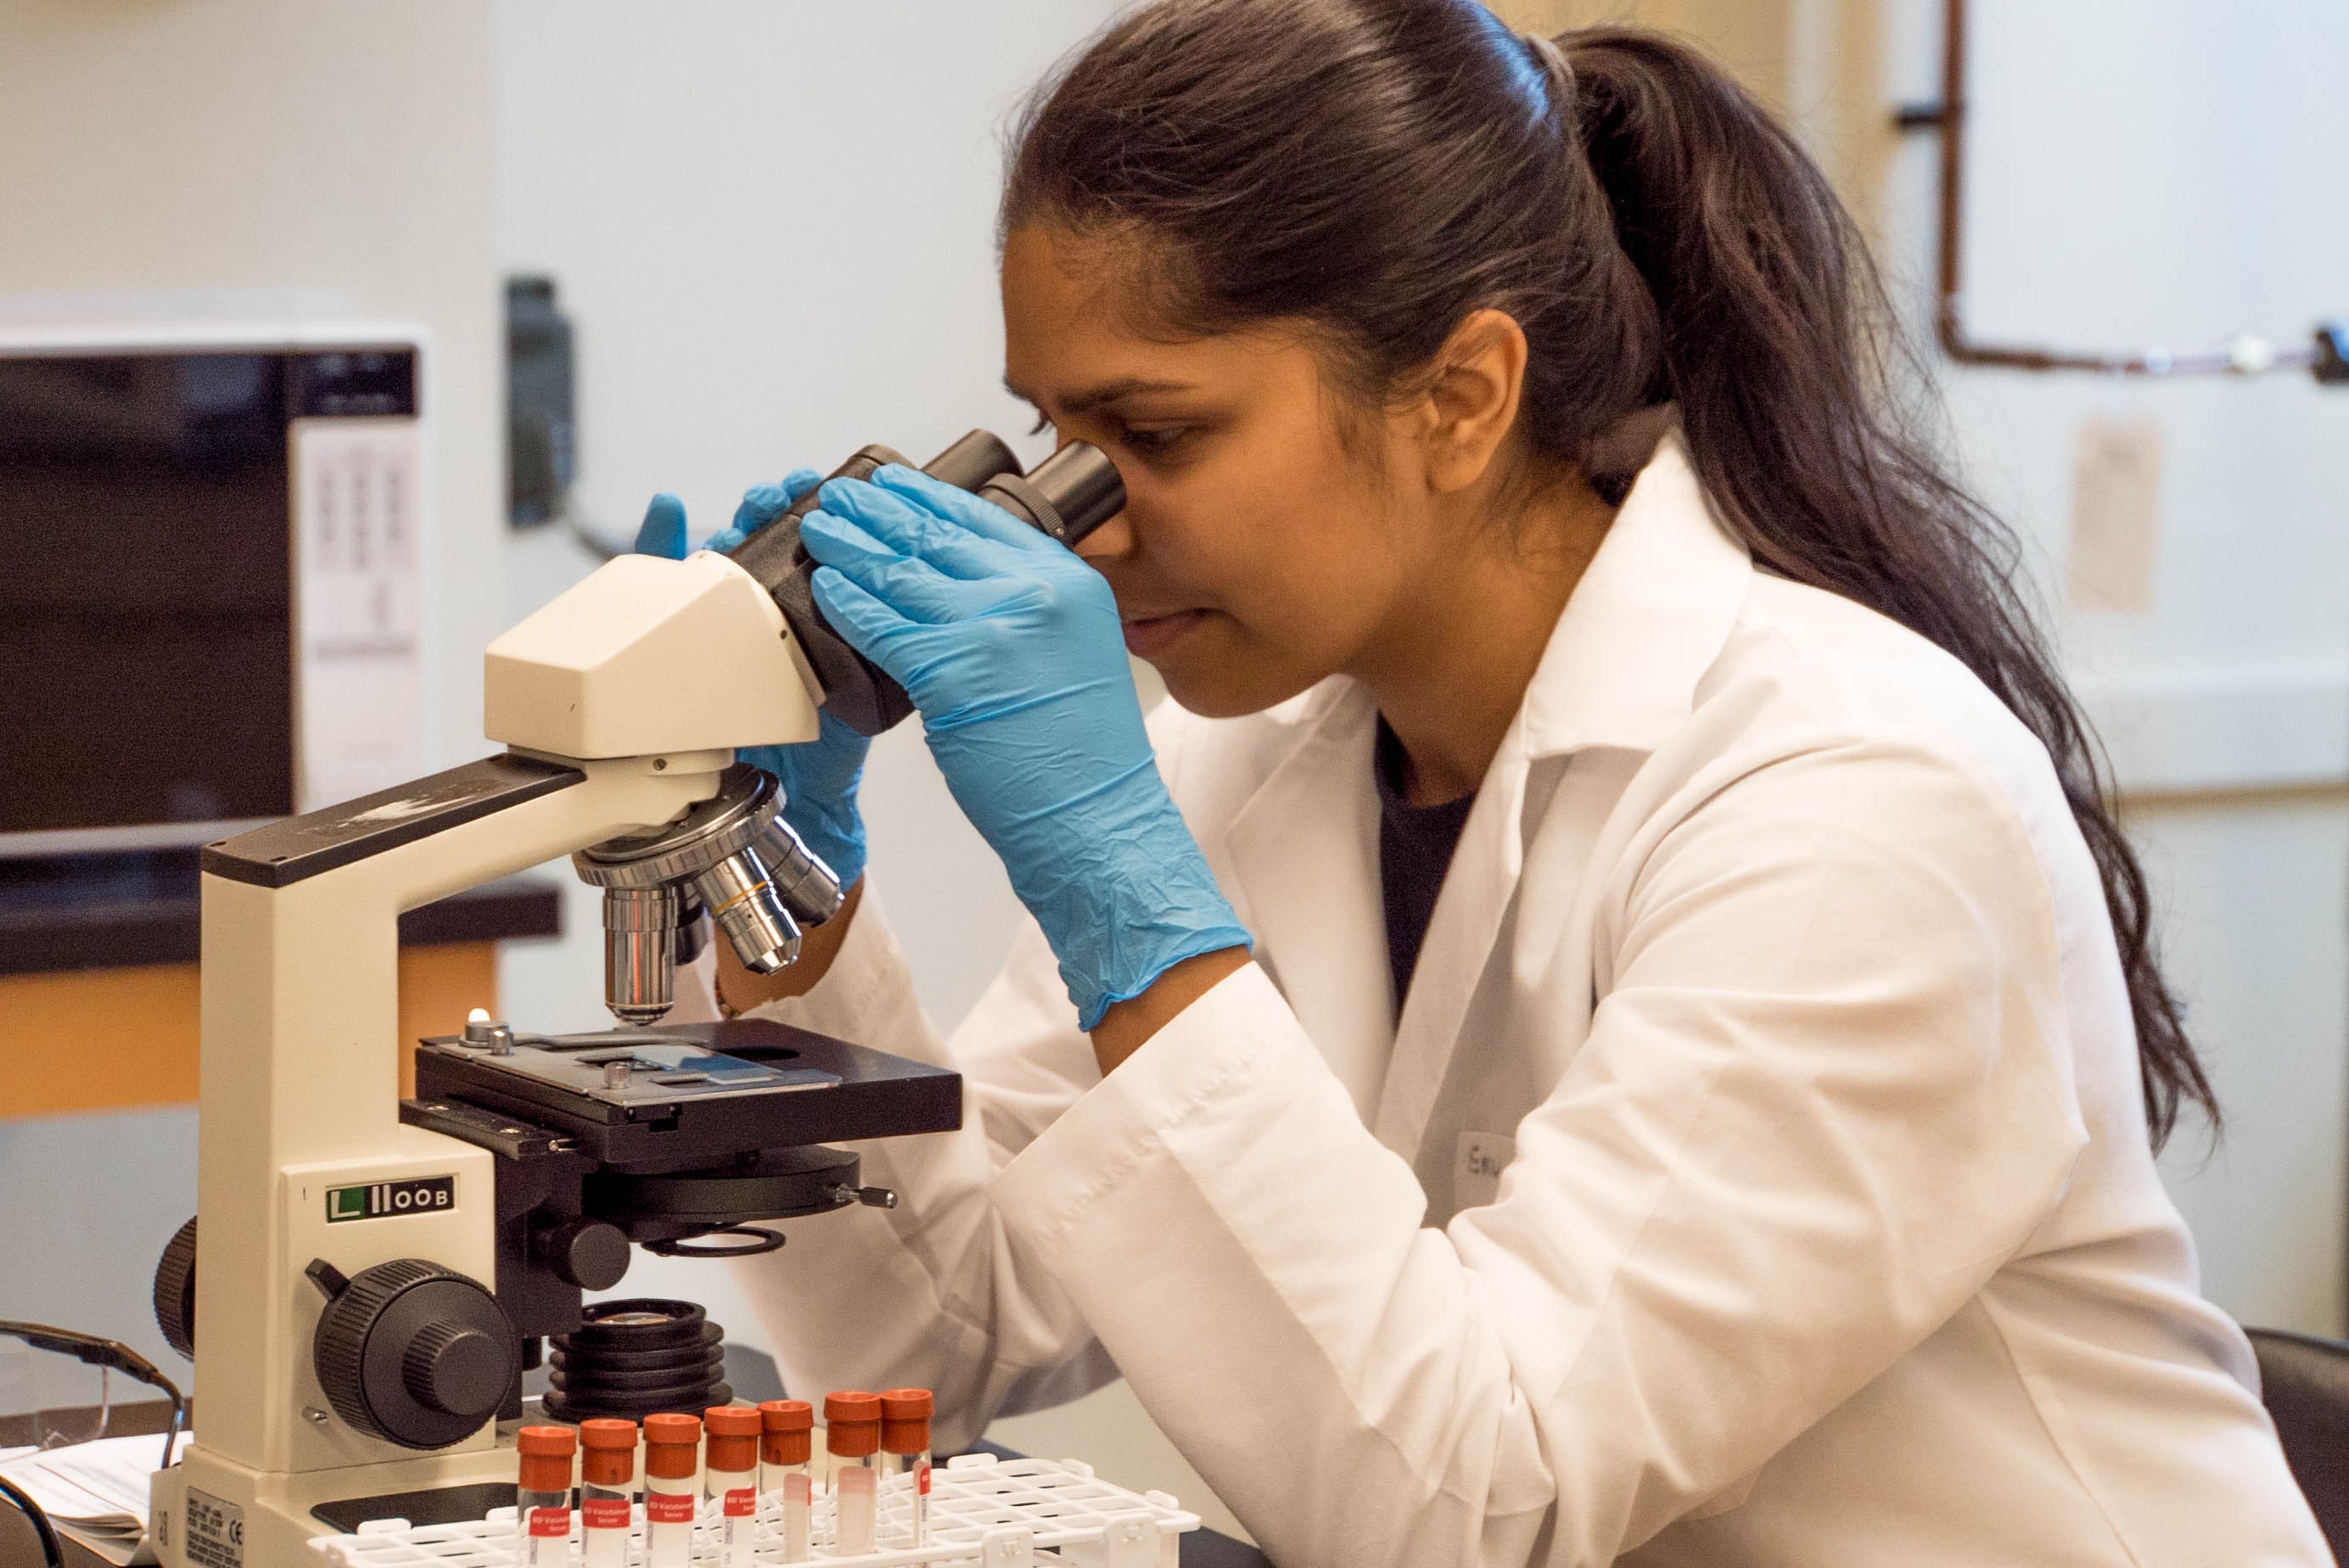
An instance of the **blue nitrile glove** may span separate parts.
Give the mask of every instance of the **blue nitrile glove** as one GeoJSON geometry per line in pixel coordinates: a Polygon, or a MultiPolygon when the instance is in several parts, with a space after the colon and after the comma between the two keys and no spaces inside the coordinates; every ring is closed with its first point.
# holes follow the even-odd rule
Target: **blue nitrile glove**
{"type": "MultiPolygon", "coordinates": [[[[781,814],[809,851],[823,860],[846,889],[862,878],[866,858],[864,833],[856,801],[857,787],[870,741],[819,707],[820,736],[812,742],[740,748],[739,758],[776,776],[785,796],[781,814]]],[[[704,548],[726,552],[783,512],[820,480],[816,469],[796,469],[780,484],[754,487],[745,494],[731,525],[715,535],[704,548]]],[[[687,513],[680,500],[664,492],[652,499],[635,541],[637,552],[680,560],[687,552],[687,513]]]]}
{"type": "Polygon", "coordinates": [[[909,469],[891,464],[865,482],[835,479],[822,490],[823,509],[803,518],[801,536],[818,562],[814,596],[833,627],[905,687],[923,717],[929,747],[961,809],[1002,859],[1015,890],[1050,940],[1083,1028],[1093,1028],[1109,1005],[1139,995],[1182,958],[1250,944],[1164,785],[1145,731],[1111,588],[1099,573],[1066,548],[988,502],[909,469]]]}

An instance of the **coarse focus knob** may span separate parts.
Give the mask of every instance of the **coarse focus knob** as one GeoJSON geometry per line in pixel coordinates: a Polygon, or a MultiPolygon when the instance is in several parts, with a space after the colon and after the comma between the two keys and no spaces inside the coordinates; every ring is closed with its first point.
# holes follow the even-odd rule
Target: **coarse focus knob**
{"type": "Polygon", "coordinates": [[[195,1274],[198,1221],[191,1217],[177,1231],[162,1253],[155,1273],[152,1293],[153,1312],[160,1330],[167,1344],[184,1357],[193,1358],[195,1323],[195,1274]]]}
{"type": "Polygon", "coordinates": [[[335,1414],[361,1432],[419,1449],[448,1446],[471,1434],[500,1408],[520,1371],[519,1338],[490,1290],[463,1274],[421,1259],[401,1259],[367,1268],[347,1280],[321,1260],[307,1272],[330,1296],[314,1336],[314,1368],[335,1414]]]}
{"type": "Polygon", "coordinates": [[[411,1397],[430,1408],[450,1415],[482,1417],[493,1412],[501,1401],[513,1358],[502,1338],[494,1338],[478,1329],[439,1321],[426,1324],[408,1347],[402,1362],[402,1380],[411,1397]]]}

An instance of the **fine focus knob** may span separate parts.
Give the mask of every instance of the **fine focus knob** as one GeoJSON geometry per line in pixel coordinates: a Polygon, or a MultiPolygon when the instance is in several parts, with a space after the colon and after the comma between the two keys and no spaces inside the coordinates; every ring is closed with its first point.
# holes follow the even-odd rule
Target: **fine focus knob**
{"type": "Polygon", "coordinates": [[[193,1358],[195,1318],[195,1272],[198,1221],[192,1217],[179,1229],[164,1249],[155,1273],[152,1290],[153,1311],[160,1330],[167,1344],[184,1357],[193,1358]]]}
{"type": "Polygon", "coordinates": [[[429,1408],[449,1415],[481,1418],[493,1412],[502,1400],[513,1357],[502,1338],[494,1338],[478,1329],[440,1322],[427,1323],[409,1346],[402,1363],[402,1381],[411,1397],[429,1408]]]}
{"type": "Polygon", "coordinates": [[[314,1263],[309,1273],[331,1295],[314,1336],[314,1368],[335,1414],[359,1431],[415,1449],[442,1448],[472,1434],[502,1406],[521,1370],[518,1336],[490,1291],[468,1276],[424,1260],[401,1259],[367,1268],[346,1281],[330,1266],[314,1263]]]}

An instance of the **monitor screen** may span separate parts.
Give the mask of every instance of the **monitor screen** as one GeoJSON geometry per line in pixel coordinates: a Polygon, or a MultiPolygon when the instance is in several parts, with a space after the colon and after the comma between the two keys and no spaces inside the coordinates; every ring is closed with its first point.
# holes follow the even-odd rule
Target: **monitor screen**
{"type": "Polygon", "coordinates": [[[293,810],[295,758],[287,415],[301,359],[278,353],[209,353],[0,358],[0,834],[164,827],[279,816],[293,810]]]}

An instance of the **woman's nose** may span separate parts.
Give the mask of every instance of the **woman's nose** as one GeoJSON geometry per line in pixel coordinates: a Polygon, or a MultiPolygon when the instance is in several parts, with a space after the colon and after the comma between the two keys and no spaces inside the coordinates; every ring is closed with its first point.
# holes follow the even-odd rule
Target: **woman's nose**
{"type": "Polygon", "coordinates": [[[1081,558],[1095,562],[1120,559],[1132,553],[1135,544],[1135,538],[1127,510],[1122,510],[1079,540],[1075,549],[1081,558]]]}

